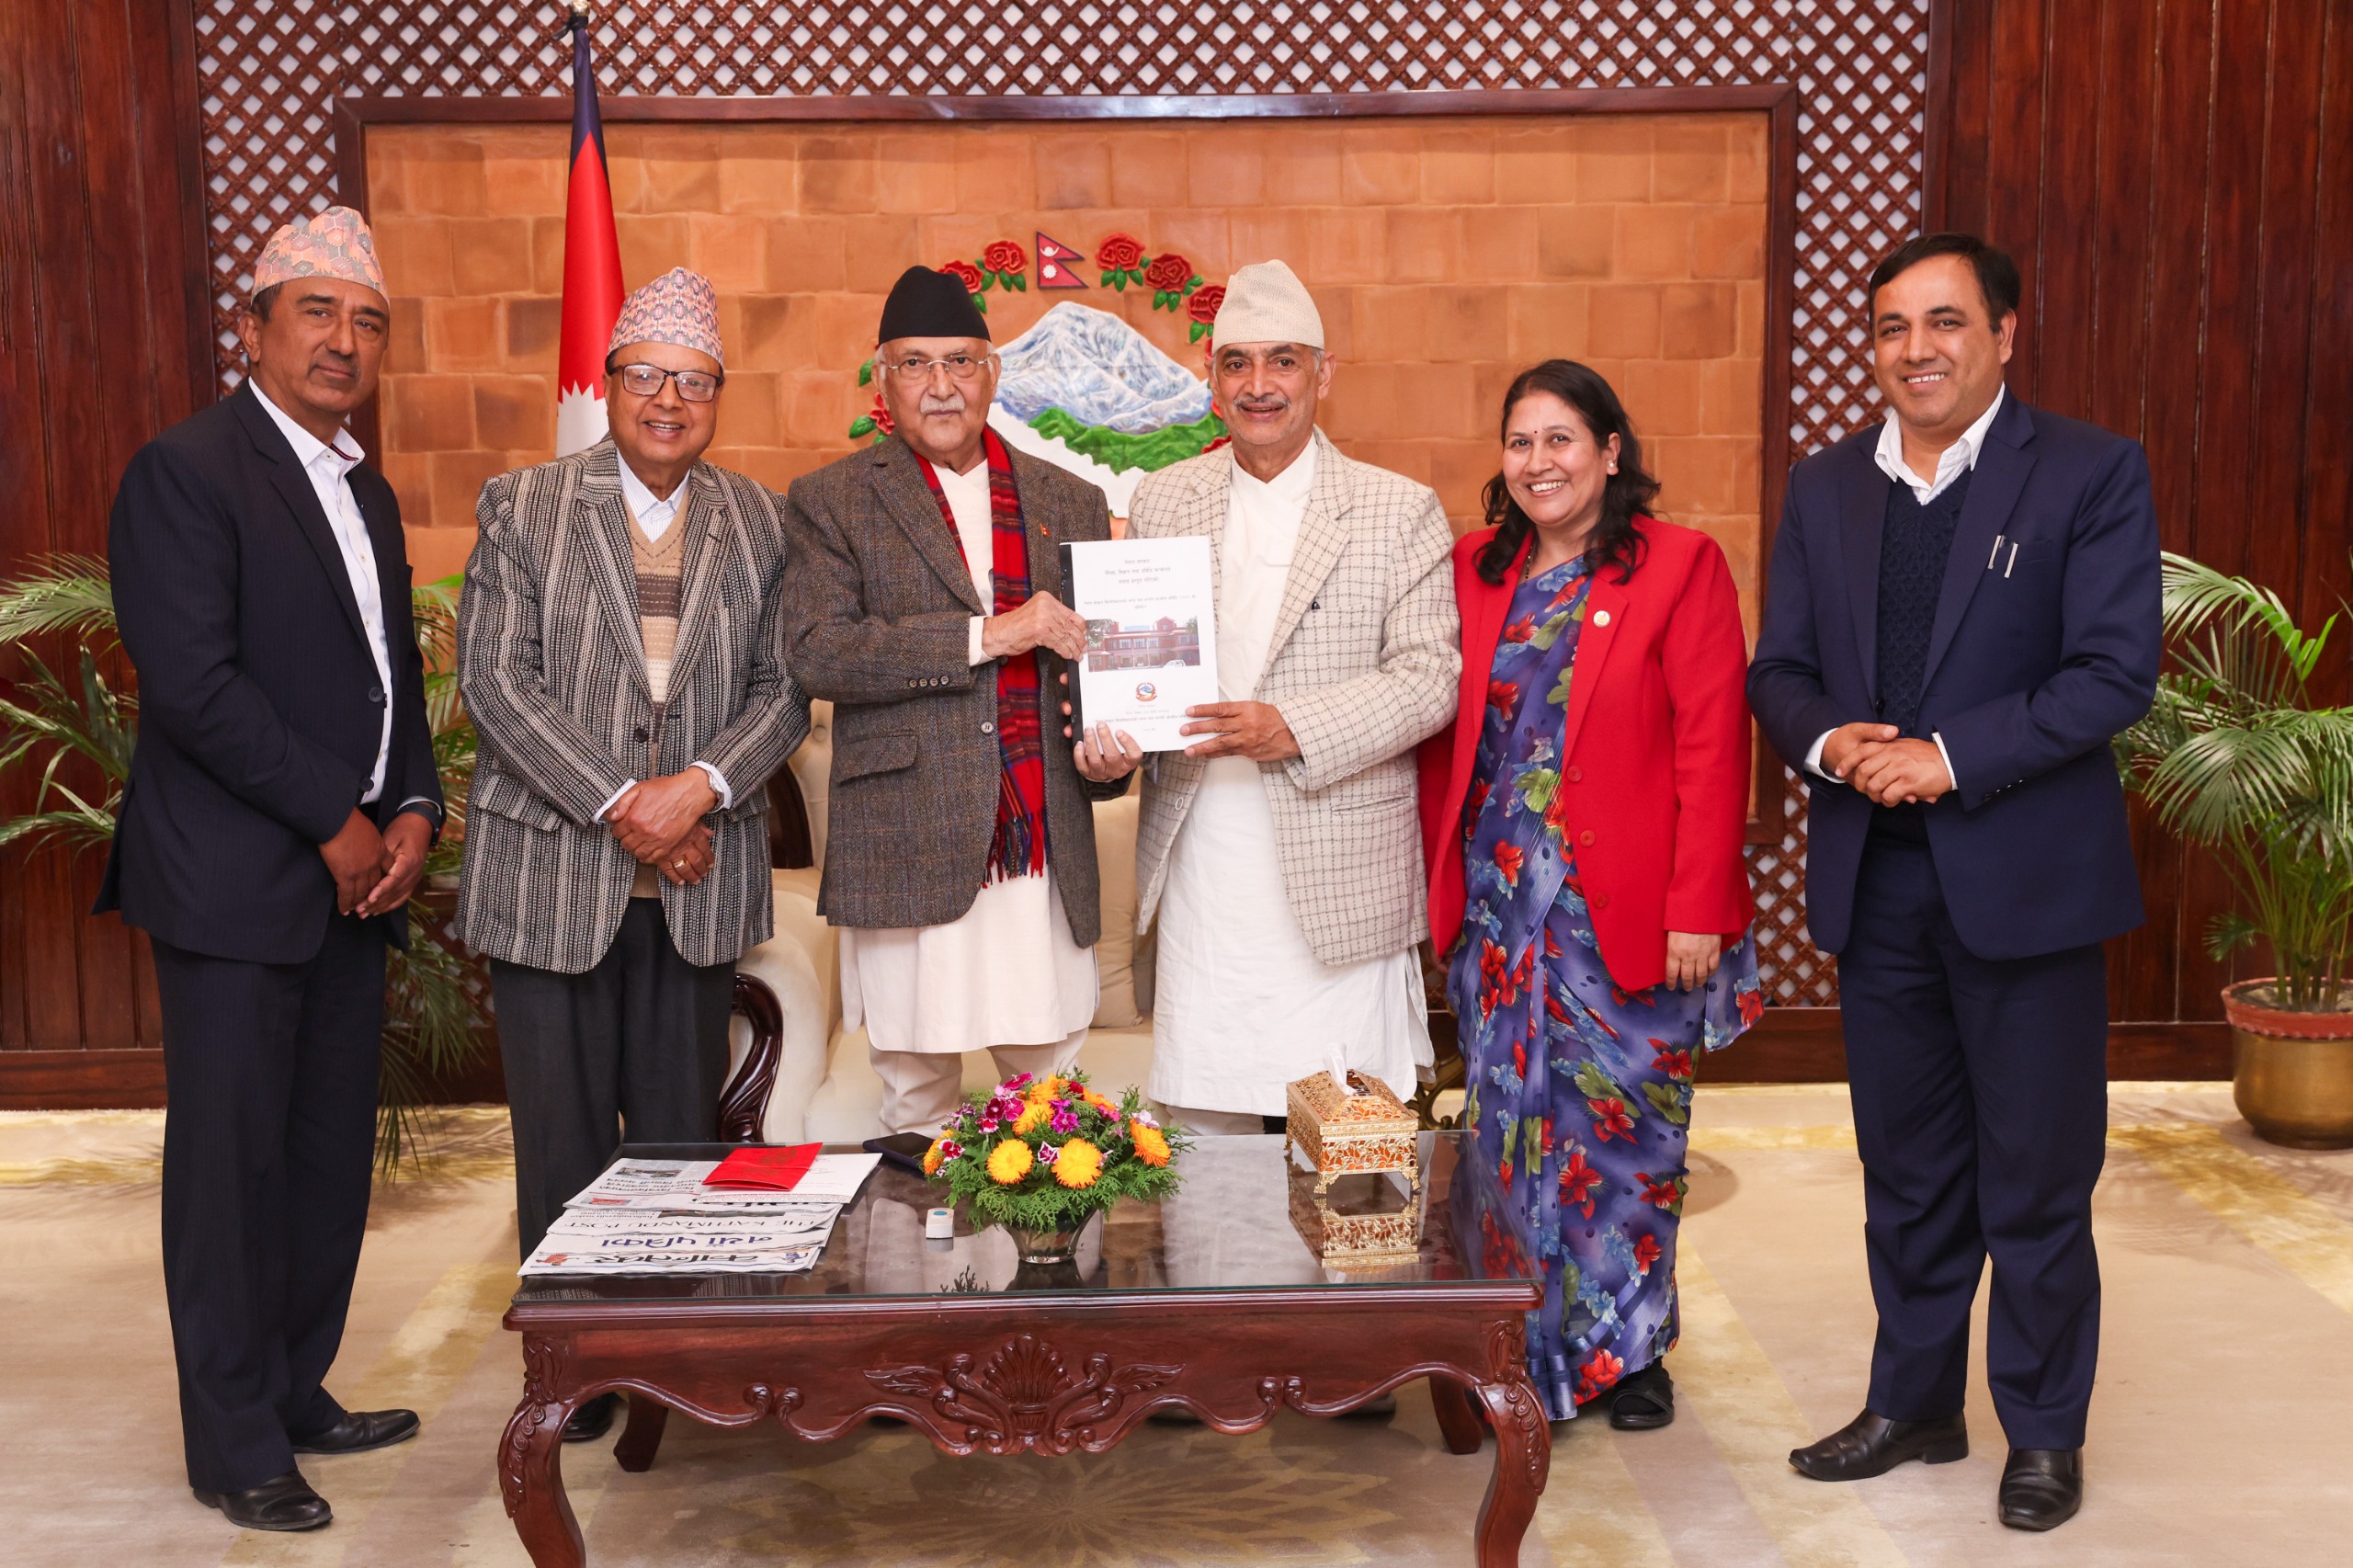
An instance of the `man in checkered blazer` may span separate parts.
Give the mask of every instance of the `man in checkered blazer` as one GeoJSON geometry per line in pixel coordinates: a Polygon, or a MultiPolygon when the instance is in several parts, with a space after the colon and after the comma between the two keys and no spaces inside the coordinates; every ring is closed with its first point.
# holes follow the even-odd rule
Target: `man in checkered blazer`
{"type": "MultiPolygon", "coordinates": [[[[1432,1055],[1415,945],[1427,931],[1413,748],[1451,719],[1460,665],[1458,613],[1447,564],[1453,538],[1438,499],[1427,487],[1345,457],[1313,425],[1334,373],[1316,306],[1296,277],[1279,260],[1235,272],[1213,326],[1212,382],[1232,445],[1153,474],[1136,491],[1130,538],[1211,538],[1221,702],[1188,709],[1188,750],[1155,756],[1146,769],[1138,847],[1141,927],[1159,915],[1154,1061],[1149,1093],[1197,1131],[1256,1131],[1282,1110],[1287,1082],[1342,1062],[1407,1094],[1432,1055]]],[[[1088,777],[1109,777],[1133,764],[1116,737],[1089,736],[1079,760],[1088,777]]]]}
{"type": "MultiPolygon", "coordinates": [[[[781,592],[786,550],[775,496],[759,483],[701,460],[716,431],[724,372],[713,294],[706,279],[679,268],[632,294],[616,324],[607,362],[609,440],[486,483],[460,608],[460,684],[481,742],[470,799],[458,928],[489,960],[515,1133],[519,1242],[527,1256],[569,1198],[593,1178],[620,1142],[711,1139],[726,1067],[734,961],[772,931],[772,892],[765,815],[765,784],[808,732],[808,703],[785,666],[781,592]]],[[[594,1436],[611,1419],[609,1400],[579,1411],[568,1436],[594,1436]]]]}

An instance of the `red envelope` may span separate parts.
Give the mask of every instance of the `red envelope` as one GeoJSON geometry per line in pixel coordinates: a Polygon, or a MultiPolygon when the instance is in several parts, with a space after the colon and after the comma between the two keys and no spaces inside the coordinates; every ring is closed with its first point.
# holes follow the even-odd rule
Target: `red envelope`
{"type": "Polygon", "coordinates": [[[790,1146],[746,1147],[729,1153],[701,1183],[711,1188],[744,1190],[791,1191],[807,1173],[823,1147],[820,1142],[790,1146]]]}

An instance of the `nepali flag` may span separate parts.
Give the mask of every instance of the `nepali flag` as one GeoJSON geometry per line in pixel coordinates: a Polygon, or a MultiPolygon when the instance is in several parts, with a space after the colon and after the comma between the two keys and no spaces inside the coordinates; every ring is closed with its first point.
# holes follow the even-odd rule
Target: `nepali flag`
{"type": "Polygon", "coordinates": [[[573,17],[574,105],[568,183],[555,451],[559,457],[585,449],[606,436],[609,424],[604,401],[605,364],[611,332],[625,298],[586,16],[576,8],[573,17]]]}

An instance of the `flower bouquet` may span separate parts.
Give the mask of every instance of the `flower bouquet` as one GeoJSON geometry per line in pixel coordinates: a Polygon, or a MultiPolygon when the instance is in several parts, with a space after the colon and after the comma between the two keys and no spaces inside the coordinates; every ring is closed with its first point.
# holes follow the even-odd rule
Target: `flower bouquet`
{"type": "Polygon", "coordinates": [[[1004,1226],[1013,1236],[1026,1263],[1059,1263],[1074,1256],[1077,1235],[1091,1217],[1124,1198],[1156,1199],[1174,1191],[1179,1179],[1172,1163],[1190,1143],[1161,1128],[1131,1086],[1117,1102],[1090,1089],[1082,1073],[1040,1080],[1022,1073],[968,1100],[958,1119],[936,1140],[923,1159],[926,1175],[944,1183],[977,1224],[1004,1226]]]}

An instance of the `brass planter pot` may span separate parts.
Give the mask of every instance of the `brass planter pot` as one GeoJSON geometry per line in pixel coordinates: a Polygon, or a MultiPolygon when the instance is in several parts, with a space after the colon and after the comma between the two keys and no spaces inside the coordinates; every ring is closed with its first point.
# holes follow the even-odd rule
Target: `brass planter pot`
{"type": "Polygon", "coordinates": [[[2322,1014],[2279,1010],[2248,999],[2248,993],[2273,983],[2267,978],[2235,983],[2222,993],[2225,1012],[2233,1029],[2234,1051],[2234,1096],[2236,1106],[2262,1139],[2286,1147],[2324,1151],[2353,1147],[2353,1010],[2322,1014]]]}

